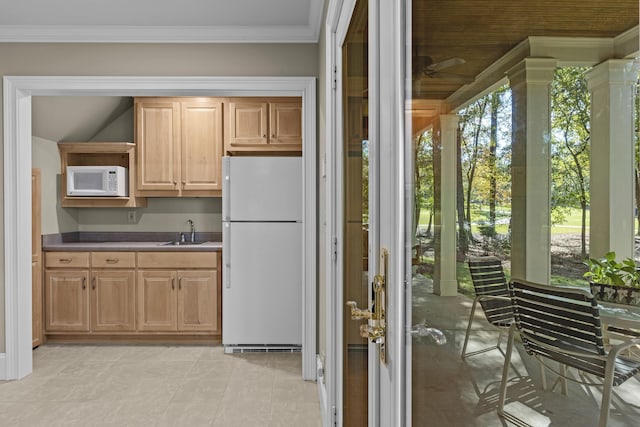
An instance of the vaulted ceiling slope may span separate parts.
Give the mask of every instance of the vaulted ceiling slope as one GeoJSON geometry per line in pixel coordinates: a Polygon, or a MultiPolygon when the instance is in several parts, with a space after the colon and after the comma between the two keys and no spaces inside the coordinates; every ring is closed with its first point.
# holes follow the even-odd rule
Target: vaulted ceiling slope
{"type": "Polygon", "coordinates": [[[0,42],[170,42],[210,43],[258,42],[316,43],[318,38],[325,0],[112,0],[99,2],[83,0],[0,0],[0,42]]]}

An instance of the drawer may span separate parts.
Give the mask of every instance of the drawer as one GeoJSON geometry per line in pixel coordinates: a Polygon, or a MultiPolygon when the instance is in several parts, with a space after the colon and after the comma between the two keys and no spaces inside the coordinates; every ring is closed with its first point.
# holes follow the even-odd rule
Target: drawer
{"type": "Polygon", "coordinates": [[[72,267],[77,268],[89,268],[89,252],[45,252],[45,267],[50,268],[64,267],[68,268],[72,267]]]}
{"type": "Polygon", "coordinates": [[[217,269],[217,258],[218,254],[214,252],[138,252],[138,268],[169,268],[173,269],[192,268],[198,268],[217,269]]]}
{"type": "Polygon", "coordinates": [[[135,252],[91,252],[91,264],[92,268],[135,268],[135,252]]]}

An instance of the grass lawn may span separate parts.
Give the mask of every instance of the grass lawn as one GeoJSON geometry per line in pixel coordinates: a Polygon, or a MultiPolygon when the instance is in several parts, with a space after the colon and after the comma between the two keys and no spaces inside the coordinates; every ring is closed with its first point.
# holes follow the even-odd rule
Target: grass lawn
{"type": "MultiPolygon", "coordinates": [[[[465,262],[458,262],[456,265],[457,270],[458,292],[471,298],[475,298],[475,294],[468,266],[465,262]]],[[[558,286],[568,286],[587,287],[588,285],[587,281],[583,280],[578,280],[567,278],[562,276],[552,275],[551,278],[551,284],[558,286]]],[[[506,280],[510,281],[510,270],[506,268],[504,269],[506,280]]],[[[433,264],[433,259],[424,257],[422,261],[433,264]]]]}

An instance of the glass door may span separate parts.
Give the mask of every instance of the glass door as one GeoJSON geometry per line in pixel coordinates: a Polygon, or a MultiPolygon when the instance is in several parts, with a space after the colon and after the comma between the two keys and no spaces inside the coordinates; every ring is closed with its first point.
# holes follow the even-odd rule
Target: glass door
{"type": "Polygon", "coordinates": [[[404,232],[405,215],[403,125],[404,94],[402,88],[404,65],[398,60],[404,49],[404,2],[382,2],[378,0],[358,0],[353,2],[348,29],[340,48],[339,72],[341,107],[341,220],[342,306],[342,397],[341,418],[345,426],[406,426],[405,361],[405,255],[404,232]]]}
{"type": "MultiPolygon", "coordinates": [[[[343,301],[365,309],[369,309],[369,282],[368,271],[369,225],[368,168],[369,164],[368,75],[368,0],[355,1],[355,6],[342,48],[342,107],[343,115],[342,144],[343,193],[342,206],[343,301]]],[[[343,422],[345,426],[368,426],[368,340],[360,335],[360,322],[351,320],[351,309],[345,304],[343,308],[343,334],[342,357],[343,363],[342,406],[343,422]]]]}

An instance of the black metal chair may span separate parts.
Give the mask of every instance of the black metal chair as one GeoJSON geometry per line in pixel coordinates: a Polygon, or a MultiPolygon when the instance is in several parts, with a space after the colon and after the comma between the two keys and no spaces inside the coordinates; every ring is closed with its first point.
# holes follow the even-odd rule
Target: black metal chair
{"type": "Polygon", "coordinates": [[[498,258],[491,256],[469,258],[468,264],[476,296],[473,301],[471,312],[469,318],[461,356],[463,358],[499,348],[503,333],[509,328],[513,320],[513,315],[508,288],[501,261],[498,258]],[[469,353],[466,352],[476,309],[479,302],[488,321],[499,329],[499,336],[496,345],[469,353]]]}
{"type": "Polygon", "coordinates": [[[599,426],[603,427],[607,425],[612,388],[623,383],[640,371],[640,362],[619,357],[620,352],[640,342],[635,339],[611,347],[610,351],[605,350],[602,330],[597,303],[593,295],[583,289],[546,286],[523,281],[513,280],[509,285],[514,315],[514,322],[510,328],[499,399],[498,414],[504,416],[504,407],[506,395],[508,370],[513,349],[515,335],[519,333],[523,345],[528,354],[535,356],[542,365],[542,388],[546,388],[544,367],[559,375],[552,389],[561,381],[563,391],[566,395],[566,379],[588,386],[603,385],[604,389],[602,397],[599,426]],[[567,375],[566,367],[578,369],[581,380],[567,375]],[[549,361],[559,362],[559,369],[551,365],[549,361]]]}

